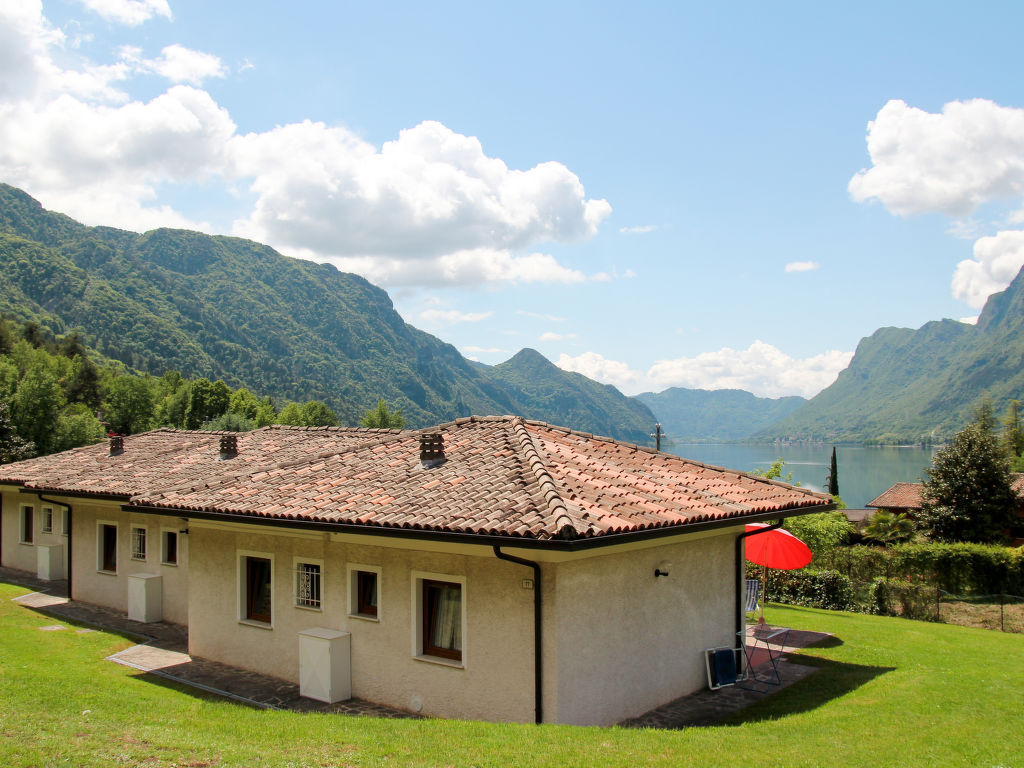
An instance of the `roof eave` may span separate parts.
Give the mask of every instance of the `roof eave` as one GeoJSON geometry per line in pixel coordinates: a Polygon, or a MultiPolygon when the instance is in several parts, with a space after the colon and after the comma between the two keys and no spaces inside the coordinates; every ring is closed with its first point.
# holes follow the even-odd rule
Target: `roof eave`
{"type": "Polygon", "coordinates": [[[518,548],[568,552],[582,551],[742,525],[834,510],[835,503],[754,513],[738,516],[571,539],[542,539],[509,535],[482,534],[424,529],[391,527],[239,514],[131,504],[122,505],[123,509],[130,512],[181,517],[189,519],[210,520],[283,528],[407,539],[414,539],[489,546],[495,545],[518,548]]]}

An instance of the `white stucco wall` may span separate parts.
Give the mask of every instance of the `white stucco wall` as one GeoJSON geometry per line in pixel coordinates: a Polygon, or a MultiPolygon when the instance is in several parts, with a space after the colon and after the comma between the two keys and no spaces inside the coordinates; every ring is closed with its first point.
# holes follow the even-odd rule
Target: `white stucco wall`
{"type": "Polygon", "coordinates": [[[161,529],[178,531],[186,529],[187,525],[181,518],[132,514],[122,511],[118,503],[68,499],[72,506],[72,538],[73,599],[107,606],[123,611],[128,611],[129,576],[133,574],[154,574],[161,575],[163,620],[184,625],[188,625],[189,536],[178,533],[178,565],[161,564],[161,529]],[[102,572],[99,567],[98,525],[101,521],[117,525],[117,573],[102,572]],[[130,530],[134,525],[147,528],[147,556],[145,560],[135,560],[130,557],[130,530]]]}
{"type": "Polygon", "coordinates": [[[557,636],[557,669],[547,683],[557,688],[557,710],[551,714],[558,722],[583,725],[608,725],[639,714],[702,687],[706,682],[702,649],[734,644],[734,609],[736,582],[734,558],[735,532],[722,535],[636,551],[601,555],[557,564],[556,592],[557,614],[544,630],[557,636]],[[670,576],[654,578],[654,570],[664,561],[671,562],[670,576]]]}
{"type": "Polygon", "coordinates": [[[14,491],[3,491],[2,496],[3,515],[2,522],[0,561],[4,566],[33,573],[37,573],[37,559],[36,546],[59,546],[66,551],[66,537],[62,533],[63,508],[50,502],[40,502],[37,497],[14,491]],[[21,544],[21,509],[25,504],[33,508],[33,544],[21,544]],[[43,507],[53,508],[53,530],[50,534],[43,532],[43,507]]]}
{"type": "Polygon", "coordinates": [[[472,554],[379,546],[325,534],[295,534],[277,529],[246,526],[248,530],[209,526],[193,521],[190,527],[190,564],[193,589],[190,595],[190,653],[299,682],[299,631],[317,627],[351,632],[351,675],[353,696],[400,708],[445,717],[528,722],[533,720],[533,592],[522,587],[522,580],[531,576],[530,569],[497,560],[488,547],[462,547],[472,554]],[[463,598],[466,618],[462,665],[441,664],[415,658],[413,650],[418,631],[415,619],[414,575],[417,571],[464,579],[463,598]],[[243,552],[273,558],[273,628],[256,627],[239,619],[239,554],[243,552]],[[348,616],[348,565],[380,566],[378,622],[348,616]],[[322,611],[314,611],[294,606],[294,558],[322,561],[322,611]]]}

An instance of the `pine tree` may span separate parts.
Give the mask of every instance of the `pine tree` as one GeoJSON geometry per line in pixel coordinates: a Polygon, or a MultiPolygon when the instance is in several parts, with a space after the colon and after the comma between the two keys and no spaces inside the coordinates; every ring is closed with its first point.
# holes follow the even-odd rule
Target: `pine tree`
{"type": "Polygon", "coordinates": [[[991,404],[985,402],[975,413],[975,421],[956,435],[950,445],[936,452],[923,487],[921,525],[934,540],[985,542],[999,540],[1014,520],[1016,496],[1012,488],[1006,453],[997,438],[991,404]]]}
{"type": "Polygon", "coordinates": [[[831,458],[830,470],[827,479],[827,491],[832,496],[839,496],[838,474],[836,450],[835,446],[833,446],[831,458]]]}

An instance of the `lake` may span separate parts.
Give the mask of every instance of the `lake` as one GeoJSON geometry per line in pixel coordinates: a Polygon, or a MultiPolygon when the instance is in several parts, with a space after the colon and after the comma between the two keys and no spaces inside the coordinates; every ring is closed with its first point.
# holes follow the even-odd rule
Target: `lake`
{"type": "MultiPolygon", "coordinates": [[[[923,469],[931,465],[934,448],[837,446],[837,465],[840,496],[849,508],[860,508],[897,482],[920,482],[923,478],[923,469]]],[[[712,444],[676,444],[663,446],[666,451],[692,460],[746,472],[767,468],[780,456],[786,463],[782,474],[792,472],[793,481],[816,491],[824,491],[831,458],[832,445],[712,444]]]]}

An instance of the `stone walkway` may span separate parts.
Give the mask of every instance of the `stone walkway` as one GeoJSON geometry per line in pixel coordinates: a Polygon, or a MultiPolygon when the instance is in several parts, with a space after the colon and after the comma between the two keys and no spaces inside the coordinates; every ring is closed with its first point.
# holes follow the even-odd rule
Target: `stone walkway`
{"type": "MultiPolygon", "coordinates": [[[[0,567],[0,581],[24,586],[37,591],[14,600],[21,605],[70,623],[98,628],[137,640],[138,644],[107,658],[111,661],[131,667],[145,673],[256,707],[307,712],[321,712],[391,718],[417,718],[414,714],[355,698],[331,705],[299,696],[299,685],[188,654],[187,628],[166,622],[142,623],[130,621],[125,613],[86,603],[67,600],[66,581],[42,581],[27,573],[0,567]]],[[[640,716],[620,723],[623,727],[676,729],[712,724],[812,674],[817,668],[797,664],[784,656],[778,667],[782,684],[772,685],[750,681],[742,688],[734,686],[713,691],[705,689],[677,699],[640,716]]],[[[822,633],[793,631],[788,638],[786,649],[802,648],[829,636],[822,633]]],[[[764,679],[771,668],[762,653],[753,657],[757,676],[764,679]]],[[[40,628],[49,632],[65,629],[61,624],[40,628]]]]}

